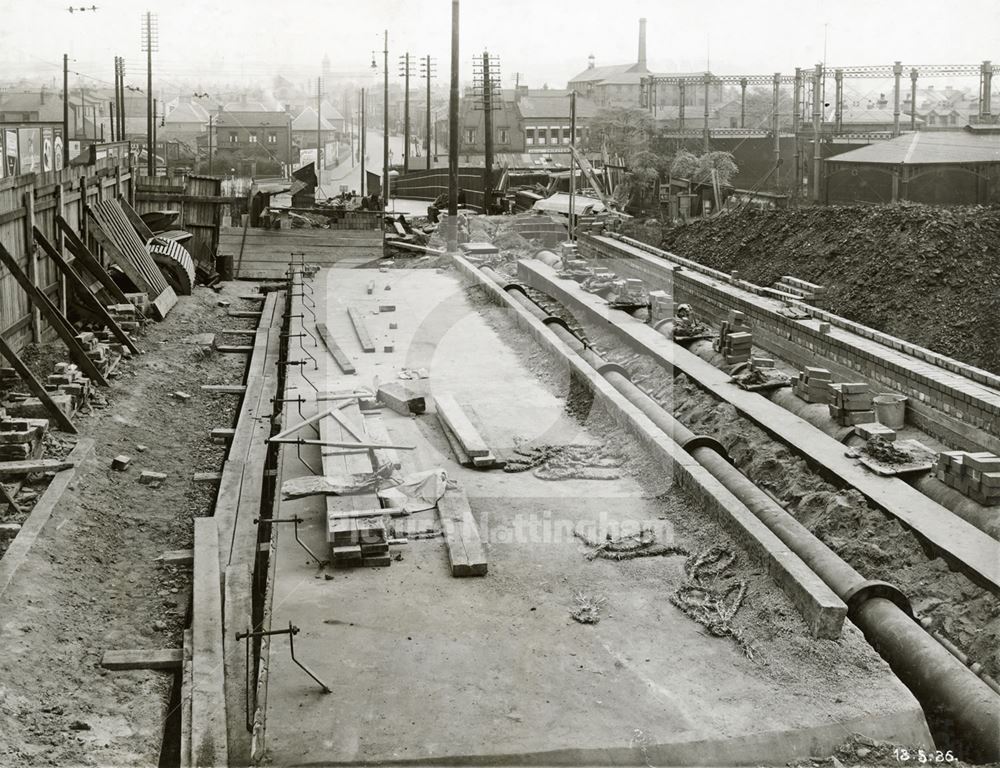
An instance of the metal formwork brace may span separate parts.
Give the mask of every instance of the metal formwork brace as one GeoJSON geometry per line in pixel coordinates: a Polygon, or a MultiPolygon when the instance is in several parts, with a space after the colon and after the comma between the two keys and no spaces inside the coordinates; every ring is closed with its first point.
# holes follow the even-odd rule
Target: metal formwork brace
{"type": "MultiPolygon", "coordinates": [[[[313,363],[314,370],[318,370],[318,363],[315,357],[306,349],[304,344],[300,341],[300,350],[310,358],[313,363]]],[[[288,333],[279,334],[284,339],[299,338],[299,339],[303,338],[308,334],[302,333],[294,334],[288,333]]]]}
{"type": "Polygon", "coordinates": [[[290,518],[273,518],[257,517],[253,519],[253,524],[279,524],[288,523],[293,524],[295,540],[320,566],[324,566],[327,561],[319,558],[315,554],[299,537],[299,524],[305,521],[301,518],[297,516],[290,518]]]}
{"type": "MultiPolygon", "coordinates": [[[[237,641],[284,635],[289,635],[289,647],[292,661],[320,686],[323,693],[328,694],[333,691],[324,683],[307,667],[294,656],[294,636],[301,630],[290,622],[288,629],[274,630],[264,630],[237,632],[234,637],[237,641]]],[[[250,695],[254,687],[249,678],[251,667],[251,643],[245,643],[246,652],[246,669],[248,677],[247,684],[245,688],[246,725],[248,732],[252,732],[253,728],[251,716],[250,695]]]]}

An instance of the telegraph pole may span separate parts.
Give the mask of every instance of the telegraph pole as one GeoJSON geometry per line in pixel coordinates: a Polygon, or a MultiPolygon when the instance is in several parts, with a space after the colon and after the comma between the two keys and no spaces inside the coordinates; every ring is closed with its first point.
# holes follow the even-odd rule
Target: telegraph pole
{"type": "Polygon", "coordinates": [[[447,247],[449,252],[457,251],[457,200],[459,188],[458,170],[459,154],[459,19],[460,12],[459,0],[452,0],[451,68],[450,77],[449,122],[449,181],[447,247]]]}
{"type": "Polygon", "coordinates": [[[403,160],[404,166],[403,170],[404,174],[408,171],[410,124],[409,104],[410,100],[410,55],[407,51],[400,59],[403,65],[404,87],[404,156],[403,160]]]}
{"type": "Polygon", "coordinates": [[[152,70],[152,54],[158,47],[157,15],[147,11],[144,16],[144,29],[143,48],[147,54],[147,173],[153,176],[155,172],[155,163],[153,157],[154,149],[151,145],[154,130],[152,70]]]}
{"type": "Polygon", "coordinates": [[[575,161],[576,141],[576,90],[570,92],[570,165],[569,198],[568,240],[572,241],[574,238],[575,224],[575,197],[576,165],[575,161]]]}
{"type": "Polygon", "coordinates": [[[157,141],[156,132],[156,122],[158,109],[157,104],[157,99],[153,98],[153,103],[152,141],[153,154],[152,152],[152,175],[156,175],[157,167],[157,161],[156,154],[157,150],[156,139],[157,141]]]}
{"type": "Polygon", "coordinates": [[[361,114],[360,158],[361,178],[361,196],[364,197],[366,185],[366,114],[367,110],[366,99],[366,91],[363,87],[361,90],[361,100],[360,104],[361,114]]]}
{"type": "Polygon", "coordinates": [[[213,140],[213,122],[214,116],[210,114],[209,121],[208,146],[209,166],[209,175],[213,175],[214,171],[213,140]]]}
{"type": "Polygon", "coordinates": [[[68,79],[68,54],[64,54],[63,59],[63,168],[69,167],[69,102],[68,79]]]}
{"type": "Polygon", "coordinates": [[[427,159],[426,164],[427,170],[431,169],[432,165],[431,135],[432,131],[431,98],[431,79],[433,76],[433,62],[430,55],[426,55],[422,63],[422,73],[426,78],[426,111],[425,144],[427,159]]]}
{"type": "Polygon", "coordinates": [[[474,71],[477,83],[481,88],[481,104],[484,114],[484,140],[483,211],[488,215],[493,195],[492,181],[493,161],[493,117],[492,113],[495,108],[493,97],[495,74],[497,68],[495,57],[491,58],[489,53],[484,51],[481,57],[481,62],[474,59],[474,71]]]}
{"type": "Polygon", "coordinates": [[[317,190],[321,185],[321,173],[322,163],[321,159],[322,147],[322,134],[321,127],[322,119],[321,115],[322,107],[322,74],[317,79],[317,145],[315,166],[317,182],[317,190]]]}
{"type": "Polygon", "coordinates": [[[382,192],[383,204],[383,210],[387,210],[390,191],[389,186],[389,127],[388,104],[388,31],[384,30],[384,87],[383,110],[383,188],[382,192]]]}

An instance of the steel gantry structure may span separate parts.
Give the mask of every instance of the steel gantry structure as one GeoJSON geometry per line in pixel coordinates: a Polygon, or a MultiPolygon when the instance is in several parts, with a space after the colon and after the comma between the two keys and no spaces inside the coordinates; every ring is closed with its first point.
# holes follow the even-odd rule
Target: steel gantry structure
{"type": "MultiPolygon", "coordinates": [[[[893,126],[891,132],[868,132],[850,135],[871,139],[896,137],[900,135],[902,77],[906,68],[899,60],[889,65],[874,65],[831,67],[818,64],[810,68],[796,67],[794,75],[785,75],[779,72],[769,75],[715,75],[709,72],[687,75],[648,75],[640,81],[639,105],[656,114],[658,85],[676,85],[678,94],[678,132],[684,132],[687,89],[702,87],[704,91],[703,127],[701,131],[704,151],[709,151],[711,138],[709,97],[711,87],[717,85],[739,85],[741,90],[740,128],[719,131],[726,134],[757,132],[746,128],[746,95],[748,86],[772,86],[772,109],[769,129],[765,133],[773,137],[776,165],[780,159],[779,141],[781,130],[779,104],[781,85],[793,85],[791,132],[796,138],[796,177],[799,169],[801,153],[799,143],[803,129],[803,117],[811,112],[813,151],[813,198],[818,199],[821,160],[819,146],[823,131],[825,82],[832,72],[835,83],[834,116],[832,130],[833,135],[843,135],[843,82],[845,78],[893,79],[893,126]]],[[[916,90],[919,77],[979,76],[978,119],[980,123],[992,123],[991,92],[993,75],[1000,72],[1000,67],[985,59],[981,64],[942,64],[908,65],[911,89],[910,130],[916,130],[916,90]]]]}

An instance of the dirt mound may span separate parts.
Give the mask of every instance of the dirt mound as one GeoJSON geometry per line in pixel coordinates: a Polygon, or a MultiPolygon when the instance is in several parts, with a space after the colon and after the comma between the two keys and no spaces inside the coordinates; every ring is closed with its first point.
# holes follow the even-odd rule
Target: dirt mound
{"type": "Polygon", "coordinates": [[[737,270],[747,279],[767,287],[786,274],[827,286],[829,309],[845,317],[988,370],[1000,373],[1000,269],[1000,207],[977,206],[942,208],[915,205],[822,207],[783,211],[740,211],[715,219],[663,230],[637,225],[633,236],[723,271],[737,270]]]}

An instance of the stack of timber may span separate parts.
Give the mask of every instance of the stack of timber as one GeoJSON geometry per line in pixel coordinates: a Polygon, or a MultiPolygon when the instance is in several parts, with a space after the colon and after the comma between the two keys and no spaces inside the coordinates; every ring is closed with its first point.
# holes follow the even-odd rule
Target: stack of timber
{"type": "Polygon", "coordinates": [[[441,393],[434,398],[438,418],[447,439],[460,465],[481,469],[502,468],[506,462],[497,451],[491,449],[469,418],[467,414],[451,394],[441,393]]]}
{"type": "Polygon", "coordinates": [[[330,414],[319,421],[320,440],[324,442],[357,443],[359,447],[323,447],[321,456],[324,476],[353,478],[361,482],[363,490],[356,494],[326,497],[328,543],[331,548],[331,563],[335,568],[384,567],[391,565],[387,531],[377,493],[378,483],[375,473],[379,466],[376,450],[365,446],[373,444],[366,420],[361,411],[359,397],[353,396],[340,403],[330,414]],[[363,485],[366,479],[372,482],[363,485]]]}

